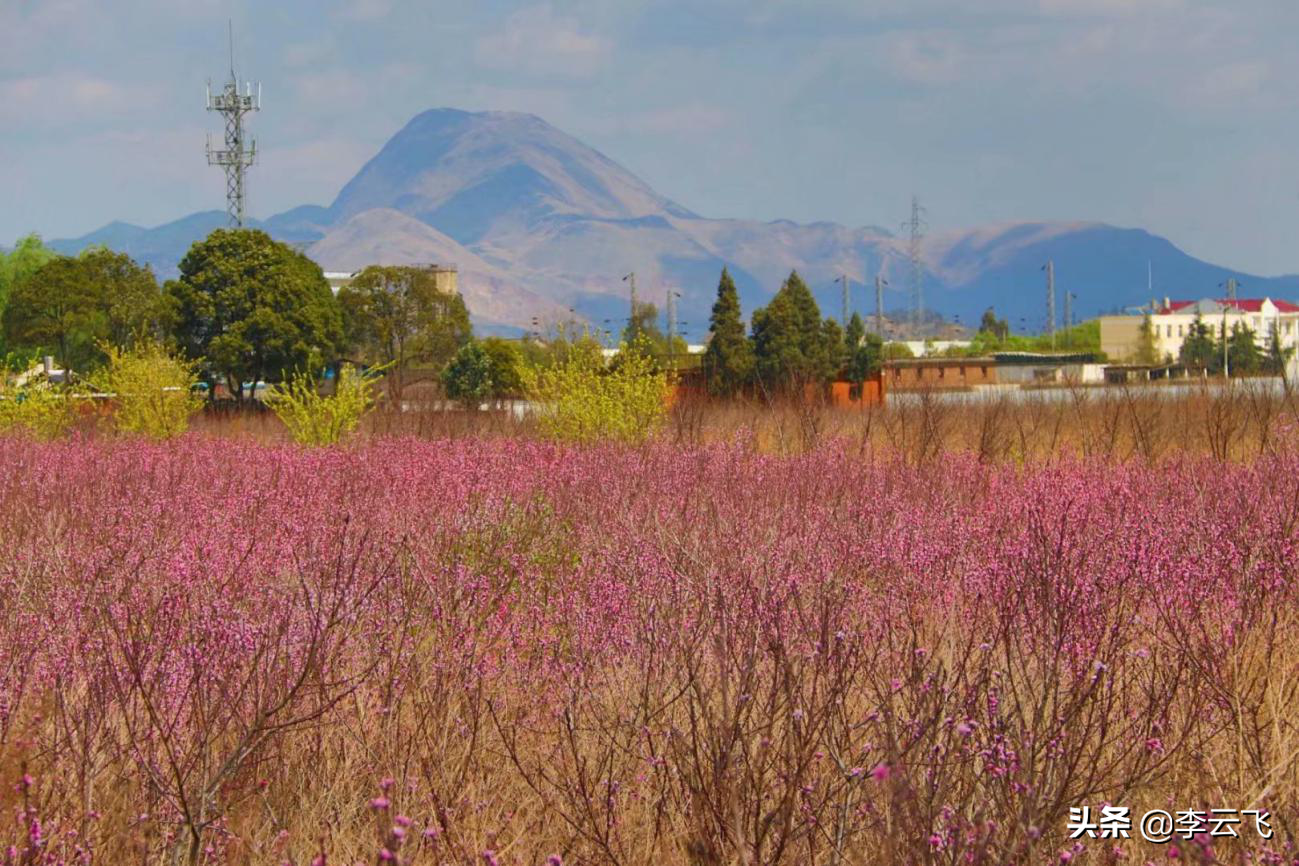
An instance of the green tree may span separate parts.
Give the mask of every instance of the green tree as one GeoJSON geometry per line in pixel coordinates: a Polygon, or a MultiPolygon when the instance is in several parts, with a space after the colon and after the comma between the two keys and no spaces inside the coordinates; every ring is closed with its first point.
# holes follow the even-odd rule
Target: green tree
{"type": "MultiPolygon", "coordinates": [[[[666,338],[658,324],[658,310],[654,304],[646,302],[637,302],[631,316],[620,337],[625,346],[648,346],[659,347],[666,343],[666,338]]],[[[657,354],[651,350],[650,354],[657,354]]]]}
{"type": "Polygon", "coordinates": [[[1277,322],[1274,320],[1271,324],[1266,355],[1263,361],[1263,367],[1265,371],[1273,375],[1284,375],[1287,364],[1294,354],[1294,347],[1284,347],[1277,322]]]}
{"type": "Polygon", "coordinates": [[[630,443],[644,440],[660,425],[667,409],[668,375],[656,369],[648,351],[644,349],[620,351],[621,363],[606,366],[598,344],[588,340],[577,342],[564,360],[544,369],[529,369],[525,374],[529,397],[536,404],[538,425],[544,434],[561,440],[586,441],[609,439],[630,443]]]}
{"type": "Polygon", "coordinates": [[[881,360],[903,360],[912,359],[915,357],[914,353],[906,343],[902,342],[891,342],[882,344],[881,351],[881,360]]]}
{"type": "Polygon", "coordinates": [[[519,342],[495,337],[485,338],[481,343],[490,363],[491,383],[491,396],[497,400],[521,397],[524,392],[523,372],[525,362],[519,342]]]}
{"type": "Polygon", "coordinates": [[[827,332],[822,323],[819,309],[808,287],[795,270],[767,306],[754,311],[752,328],[756,376],[772,391],[797,389],[808,383],[827,381],[835,371],[833,364],[834,355],[827,343],[827,332]]]}
{"type": "Polygon", "coordinates": [[[752,346],[746,337],[737,290],[728,270],[724,267],[719,282],[717,296],[710,318],[710,338],[701,362],[709,391],[717,396],[732,396],[751,378],[754,365],[752,346]]]}
{"type": "Polygon", "coordinates": [[[1150,314],[1146,314],[1139,325],[1138,338],[1133,359],[1136,364],[1153,365],[1158,364],[1160,360],[1158,354],[1155,338],[1154,325],[1150,314]]]}
{"type": "Polygon", "coordinates": [[[844,364],[843,376],[849,382],[860,383],[879,371],[882,365],[883,357],[883,342],[878,334],[865,334],[860,342],[850,351],[844,364]]]}
{"type": "Polygon", "coordinates": [[[1259,372],[1263,366],[1263,355],[1257,344],[1255,332],[1242,322],[1238,322],[1232,327],[1228,343],[1228,362],[1232,375],[1250,375],[1259,372]]]}
{"type": "Polygon", "coordinates": [[[165,304],[151,269],[137,264],[126,255],[98,247],[75,257],[55,257],[14,284],[4,311],[4,329],[7,341],[14,347],[42,348],[53,352],[67,369],[82,372],[101,365],[106,361],[105,346],[128,347],[136,335],[156,337],[164,318],[165,304]]]}
{"type": "Polygon", "coordinates": [[[491,358],[480,343],[473,340],[464,345],[444,368],[441,374],[441,379],[447,397],[458,402],[467,407],[477,408],[478,404],[493,392],[491,358]]]}
{"type": "Polygon", "coordinates": [[[219,229],[192,246],[180,264],[180,277],[165,286],[175,308],[175,334],[184,352],[192,359],[205,358],[211,375],[224,377],[233,393],[243,400],[246,384],[283,382],[295,372],[318,370],[338,357],[343,338],[341,310],[319,266],[302,254],[258,230],[219,229]]]}
{"type": "Polygon", "coordinates": [[[1197,314],[1179,351],[1179,362],[1188,368],[1215,371],[1221,367],[1221,353],[1213,338],[1212,331],[1197,314]]]}
{"type": "Polygon", "coordinates": [[[981,319],[978,333],[985,335],[992,341],[999,343],[1005,341],[1009,336],[1009,325],[1005,319],[998,319],[993,307],[989,307],[985,311],[981,319]]]}
{"type": "Polygon", "coordinates": [[[851,355],[862,343],[866,333],[863,321],[857,312],[853,312],[844,331],[844,349],[851,355]]]}
{"type": "Polygon", "coordinates": [[[371,365],[391,365],[387,381],[392,400],[399,400],[410,370],[419,367],[440,371],[472,337],[472,327],[462,296],[438,290],[434,275],[429,269],[411,266],[370,266],[339,292],[339,302],[343,311],[345,351],[352,360],[371,365]]]}
{"type": "Polygon", "coordinates": [[[824,362],[827,372],[827,378],[833,378],[841,371],[848,357],[845,344],[845,331],[836,320],[827,317],[822,323],[822,350],[824,354],[824,362]]]}
{"type": "MultiPolygon", "coordinates": [[[[33,233],[19,239],[12,250],[8,252],[0,251],[0,320],[2,320],[8,297],[15,286],[58,255],[55,251],[45,246],[39,235],[33,233]]],[[[2,329],[0,331],[0,355],[9,350],[2,329]]]]}

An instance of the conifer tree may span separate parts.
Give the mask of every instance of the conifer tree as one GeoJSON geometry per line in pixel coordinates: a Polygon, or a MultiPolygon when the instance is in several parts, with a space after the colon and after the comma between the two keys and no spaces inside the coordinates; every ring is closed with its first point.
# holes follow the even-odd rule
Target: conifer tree
{"type": "Polygon", "coordinates": [[[842,333],[837,327],[829,331],[823,325],[819,309],[808,287],[795,270],[788,278],[767,307],[756,311],[753,316],[753,333],[755,372],[760,381],[770,389],[781,390],[800,387],[805,384],[826,381],[834,374],[838,353],[828,345],[828,339],[835,339],[836,349],[842,340],[842,333]]]}
{"type": "Polygon", "coordinates": [[[753,352],[745,333],[737,290],[728,270],[724,267],[719,282],[717,296],[710,318],[710,339],[702,360],[702,364],[710,392],[719,396],[731,396],[750,379],[753,369],[753,352]]]}

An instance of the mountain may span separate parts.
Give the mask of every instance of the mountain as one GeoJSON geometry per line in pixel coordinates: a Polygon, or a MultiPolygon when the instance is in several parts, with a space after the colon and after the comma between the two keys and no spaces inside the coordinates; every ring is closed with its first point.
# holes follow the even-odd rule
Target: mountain
{"type": "MultiPolygon", "coordinates": [[[[661,195],[625,168],[531,114],[437,109],[417,115],[359,170],[328,206],[306,205],[249,224],[301,247],[327,270],[354,270],[371,263],[436,263],[457,265],[466,301],[480,328],[507,332],[581,317],[599,329],[619,330],[627,312],[627,272],[636,271],[641,298],[663,306],[666,290],[677,290],[685,333],[698,340],[705,332],[718,274],[725,264],[737,281],[746,314],[768,300],[791,270],[800,271],[829,315],[841,310],[840,273],[851,278],[855,309],[873,312],[875,275],[887,278],[886,310],[908,305],[912,271],[907,242],[879,228],[702,217],[661,195]]],[[[1056,265],[1059,316],[1065,291],[1073,294],[1078,319],[1149,301],[1148,273],[1154,272],[1154,295],[1197,298],[1214,295],[1227,276],[1236,276],[1250,295],[1299,296],[1299,277],[1262,278],[1238,273],[1194,258],[1146,231],[1094,223],[1026,222],[935,234],[922,244],[924,305],[971,325],[991,305],[1017,329],[1040,330],[1045,322],[1045,280],[1041,267],[1050,258],[1056,265]]],[[[81,238],[53,243],[69,253],[96,243],[123,250],[169,278],[189,245],[226,221],[221,211],[208,211],[151,229],[115,222],[81,238]]]]}

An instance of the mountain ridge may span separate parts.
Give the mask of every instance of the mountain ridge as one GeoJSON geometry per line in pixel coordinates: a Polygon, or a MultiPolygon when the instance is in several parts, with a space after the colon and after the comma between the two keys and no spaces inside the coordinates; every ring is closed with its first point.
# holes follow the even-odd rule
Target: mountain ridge
{"type": "MultiPolygon", "coordinates": [[[[302,205],[248,224],[301,247],[327,270],[351,270],[364,264],[435,263],[457,265],[468,306],[479,324],[491,330],[520,330],[576,318],[616,331],[627,311],[625,274],[636,271],[642,298],[662,306],[667,291],[677,291],[686,333],[702,337],[722,265],[732,269],[746,316],[769,299],[792,269],[803,275],[827,314],[840,316],[841,290],[834,281],[845,274],[855,286],[852,305],[863,313],[874,312],[874,276],[887,279],[886,310],[908,304],[911,266],[907,241],[877,227],[704,217],[661,194],[618,163],[530,113],[432,109],[414,116],[367,161],[327,205],[302,205]]],[[[1041,268],[1048,258],[1056,261],[1058,291],[1074,293],[1078,318],[1148,301],[1147,266],[1156,274],[1154,295],[1211,296],[1228,276],[1238,277],[1250,293],[1289,297],[1299,294],[1299,276],[1260,278],[1196,259],[1148,231],[1080,221],[1017,221],[937,233],[923,243],[925,305],[972,325],[985,308],[992,306],[1018,330],[1040,330],[1045,324],[1045,286],[1041,268]]],[[[67,253],[97,242],[123,250],[169,277],[190,244],[226,222],[223,211],[203,211],[149,229],[116,220],[80,238],[52,242],[67,253]]]]}

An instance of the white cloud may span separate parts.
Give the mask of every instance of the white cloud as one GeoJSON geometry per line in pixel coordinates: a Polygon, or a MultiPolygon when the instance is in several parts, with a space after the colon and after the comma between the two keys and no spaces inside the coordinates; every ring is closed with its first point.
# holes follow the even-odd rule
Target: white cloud
{"type": "Polygon", "coordinates": [[[158,95],[152,87],[128,87],[117,82],[76,72],[48,75],[33,75],[0,81],[0,118],[7,122],[27,124],[70,125],[85,120],[146,109],[156,104],[158,95]]]}
{"type": "Polygon", "coordinates": [[[1165,13],[1179,10],[1185,7],[1185,0],[1039,0],[1041,11],[1050,14],[1081,15],[1121,16],[1156,13],[1165,13]]]}
{"type": "Polygon", "coordinates": [[[613,45],[608,39],[581,31],[575,18],[556,15],[549,2],[522,9],[510,15],[500,31],[480,38],[475,45],[475,58],[478,64],[486,68],[521,72],[539,75],[581,78],[591,76],[604,65],[612,53],[613,45]]]}
{"type": "Polygon", "coordinates": [[[622,125],[625,129],[636,132],[665,135],[684,135],[715,132],[732,124],[734,119],[732,113],[727,108],[699,103],[690,103],[668,108],[656,109],[630,115],[622,125]]]}
{"type": "Polygon", "coordinates": [[[392,0],[345,0],[334,9],[334,17],[340,20],[358,22],[382,20],[392,12],[393,6],[392,0]]]}

